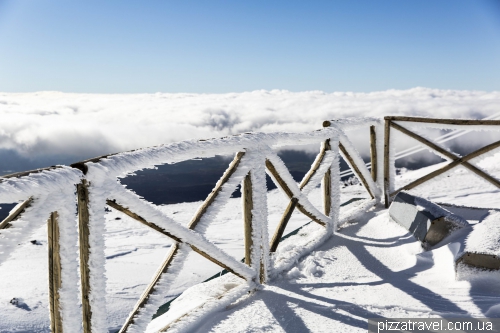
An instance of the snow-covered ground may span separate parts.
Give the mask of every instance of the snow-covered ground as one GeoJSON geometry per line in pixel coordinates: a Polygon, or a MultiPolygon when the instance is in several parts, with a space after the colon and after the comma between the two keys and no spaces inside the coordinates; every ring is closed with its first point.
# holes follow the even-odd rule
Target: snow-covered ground
{"type": "Polygon", "coordinates": [[[487,281],[456,281],[453,254],[447,246],[423,253],[420,244],[402,228],[391,221],[386,210],[377,208],[343,228],[340,232],[305,258],[294,268],[261,290],[211,317],[197,328],[197,332],[366,332],[368,318],[412,318],[445,317],[450,318],[466,316],[483,317],[500,317],[498,306],[500,302],[500,273],[491,273],[487,281]]]}
{"type": "MultiPolygon", "coordinates": [[[[496,273],[487,274],[476,280],[470,278],[460,281],[455,280],[453,253],[448,245],[425,253],[418,242],[406,231],[390,219],[386,209],[375,207],[361,217],[349,222],[333,237],[299,262],[296,267],[284,273],[263,288],[211,316],[195,328],[199,332],[308,332],[345,332],[366,330],[366,318],[487,316],[500,317],[500,275],[496,273]]],[[[107,294],[108,326],[111,332],[120,327],[169,249],[171,241],[114,210],[106,215],[107,294]]],[[[33,231],[33,243],[20,244],[10,259],[0,265],[0,332],[49,332],[47,285],[47,255],[45,226],[33,231]],[[18,301],[16,305],[10,303],[15,297],[18,301]]],[[[490,184],[461,169],[454,169],[435,182],[425,184],[411,192],[437,202],[500,209],[500,191],[490,184]]],[[[208,239],[237,259],[243,258],[243,227],[241,215],[240,199],[231,199],[218,218],[210,225],[205,234],[208,239]]],[[[177,280],[170,296],[174,296],[219,271],[218,267],[196,254],[190,254],[184,270],[177,280]]],[[[169,312],[180,313],[202,299],[207,291],[221,288],[222,281],[227,285],[240,283],[240,279],[226,275],[224,279],[199,285],[188,295],[173,303],[169,312]]],[[[272,233],[289,200],[277,190],[268,193],[270,234],[272,233]]],[[[198,207],[200,202],[162,206],[162,210],[177,221],[187,223],[198,207]]],[[[356,185],[343,188],[341,202],[357,197],[368,197],[362,187],[356,185]]],[[[481,162],[481,166],[496,176],[500,175],[500,154],[481,162]]],[[[433,166],[423,170],[409,171],[397,177],[397,187],[439,166],[433,166]]],[[[307,218],[296,212],[287,229],[287,233],[308,222],[307,218]]],[[[309,195],[310,201],[320,206],[320,192],[318,188],[309,195]]],[[[169,317],[157,318],[155,325],[168,324],[169,317]]],[[[307,229],[297,237],[305,236],[307,229]]],[[[317,228],[312,224],[308,230],[317,228]]]]}

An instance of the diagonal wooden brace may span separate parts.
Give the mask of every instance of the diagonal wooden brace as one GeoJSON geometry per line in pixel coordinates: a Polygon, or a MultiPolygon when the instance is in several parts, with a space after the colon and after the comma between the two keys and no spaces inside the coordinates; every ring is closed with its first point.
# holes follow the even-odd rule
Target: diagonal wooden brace
{"type": "MultiPolygon", "coordinates": [[[[298,202],[298,198],[291,198],[289,204],[285,210],[272,238],[270,245],[270,252],[275,252],[278,246],[287,224],[291,217],[294,210],[297,206],[298,202]]],[[[330,143],[329,139],[324,142],[324,143],[313,166],[304,177],[299,186],[299,189],[302,190],[309,182],[315,174],[320,167],[326,155],[327,151],[331,150],[330,143]]]]}
{"type": "Polygon", "coordinates": [[[195,246],[187,242],[151,222],[146,221],[145,219],[129,210],[129,209],[121,205],[114,201],[108,199],[107,204],[111,207],[129,216],[143,224],[151,228],[180,243],[184,243],[191,247],[194,251],[198,253],[214,263],[243,279],[246,280],[246,278],[228,266],[224,264],[219,261],[195,246]]]}
{"type": "Polygon", "coordinates": [[[395,195],[401,191],[405,190],[409,190],[433,178],[438,176],[459,165],[463,164],[468,161],[487,152],[500,147],[500,141],[496,141],[498,142],[493,143],[475,151],[463,157],[456,159],[450,163],[441,168],[430,173],[402,187],[391,193],[391,197],[395,195]]]}
{"type": "MultiPolygon", "coordinates": [[[[439,173],[436,171],[430,174],[433,176],[427,179],[429,179],[438,175],[458,165],[462,165],[499,188],[500,188],[500,181],[486,173],[469,163],[467,161],[497,147],[498,143],[494,143],[488,146],[484,147],[489,149],[482,151],[481,149],[471,154],[467,155],[467,160],[465,157],[461,158],[437,145],[430,141],[420,136],[398,124],[391,122],[390,126],[426,145],[434,150],[451,159],[454,161],[442,169],[446,169],[439,173]]],[[[396,194],[404,188],[402,188],[390,194],[391,197],[396,194]]]]}
{"type": "Polygon", "coordinates": [[[198,210],[188,225],[188,229],[194,230],[197,225],[205,213],[215,200],[222,189],[223,185],[229,180],[234,173],[238,167],[242,159],[246,152],[238,152],[231,163],[228,168],[223,175],[216,185],[216,186],[208,196],[198,210]]]}
{"type": "MultiPolygon", "coordinates": [[[[294,198],[294,195],[288,185],[283,179],[272,163],[272,162],[266,159],[266,167],[276,180],[281,189],[283,190],[290,199],[290,200],[294,198]]],[[[322,221],[319,217],[310,212],[298,201],[296,205],[297,209],[317,223],[323,226],[326,226],[326,223],[322,221]]]]}
{"type": "Polygon", "coordinates": [[[348,161],[354,170],[355,174],[359,177],[363,185],[366,189],[370,195],[373,200],[374,196],[374,195],[367,182],[367,181],[354,161],[344,146],[340,141],[339,143],[339,148],[343,155],[348,161]]]}

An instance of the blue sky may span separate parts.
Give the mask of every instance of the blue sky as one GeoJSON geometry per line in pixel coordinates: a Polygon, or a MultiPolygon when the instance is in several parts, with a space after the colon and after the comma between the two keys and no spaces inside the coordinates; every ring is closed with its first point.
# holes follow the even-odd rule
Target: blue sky
{"type": "Polygon", "coordinates": [[[124,1],[22,1],[0,0],[0,92],[26,92],[48,90],[71,92],[107,93],[176,92],[211,93],[236,92],[264,89],[343,91],[369,92],[390,89],[406,89],[418,86],[443,89],[500,90],[500,0],[340,1],[124,1]]]}

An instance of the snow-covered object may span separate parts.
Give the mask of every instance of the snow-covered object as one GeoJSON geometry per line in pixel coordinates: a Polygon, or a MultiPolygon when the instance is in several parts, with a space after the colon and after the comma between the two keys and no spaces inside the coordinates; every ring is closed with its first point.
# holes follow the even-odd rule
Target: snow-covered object
{"type": "MultiPolygon", "coordinates": [[[[400,227],[390,220],[387,212],[378,207],[366,214],[354,204],[366,202],[358,201],[342,208],[340,219],[344,220],[348,210],[363,216],[355,217],[356,223],[346,225],[339,234],[331,238],[312,258],[324,273],[321,277],[313,277],[315,270],[307,258],[301,266],[290,257],[290,267],[299,266],[299,274],[305,276],[298,280],[283,278],[265,287],[263,291],[246,301],[244,296],[235,295],[233,305],[221,299],[216,313],[204,307],[194,311],[204,316],[196,320],[189,316],[189,332],[235,332],[236,323],[261,322],[261,329],[254,327],[253,331],[278,331],[284,329],[288,321],[277,321],[260,300],[267,295],[275,310],[290,308],[307,325],[305,331],[324,331],[326,324],[332,332],[344,332],[349,325],[355,331],[360,329],[351,323],[362,323],[356,313],[346,316],[342,303],[356,304],[380,317],[414,317],[446,314],[463,315],[465,311],[473,317],[498,316],[499,290],[491,284],[493,277],[500,282],[497,272],[480,272],[492,274],[492,279],[476,284],[455,281],[454,255],[441,256],[448,246],[421,253],[421,246],[400,227]],[[323,309],[322,321],[314,312],[323,309]],[[282,294],[267,293],[271,289],[282,294]],[[388,279],[396,283],[382,283],[388,279]],[[196,330],[196,321],[201,328],[196,330]],[[340,288],[329,288],[341,284],[340,288]],[[321,301],[314,295],[321,295],[321,301]]],[[[107,272],[109,280],[106,298],[108,311],[108,330],[113,331],[119,328],[140,292],[138,287],[148,282],[170,242],[164,237],[157,237],[141,226],[134,229],[136,222],[126,216],[115,222],[119,212],[107,212],[106,254],[110,259],[115,252],[125,254],[106,261],[106,265],[114,270],[107,272]],[[150,269],[134,269],[137,258],[141,258],[141,267],[150,269]]],[[[10,260],[0,265],[0,332],[11,332],[16,329],[25,331],[48,332],[49,328],[46,307],[46,283],[40,273],[31,280],[26,276],[45,271],[46,253],[27,241],[18,245],[10,260]],[[25,311],[9,303],[12,297],[20,297],[33,311],[25,311]],[[22,285],[19,281],[31,281],[22,285]]],[[[498,190],[485,188],[464,170],[441,183],[415,189],[432,200],[499,209],[498,190]]],[[[229,199],[230,205],[217,216],[225,222],[213,228],[207,238],[212,240],[212,235],[231,230],[221,248],[239,247],[235,254],[239,260],[243,245],[240,236],[231,229],[235,222],[239,223],[239,198],[229,199]]],[[[314,247],[315,235],[323,235],[326,229],[312,222],[295,235],[283,241],[277,249],[293,244],[296,258],[307,257],[307,250],[314,247]]],[[[184,203],[158,207],[179,222],[189,220],[198,203],[184,203]]],[[[178,278],[169,296],[179,293],[188,285],[198,282],[201,278],[183,270],[184,275],[178,278]]],[[[269,192],[269,214],[275,209],[279,216],[287,201],[273,200],[274,196],[283,196],[277,189],[269,192]]],[[[418,170],[399,175],[401,184],[420,177],[427,170],[418,170]]],[[[358,196],[359,187],[350,186],[342,190],[342,202],[358,196]]],[[[43,240],[46,228],[44,216],[40,221],[38,231],[29,239],[43,240]]],[[[206,272],[212,264],[196,255],[196,270],[206,272]]],[[[308,221],[297,213],[289,226],[293,229],[308,221]]],[[[321,192],[317,187],[311,193],[312,203],[319,207],[321,192]]],[[[498,154],[486,167],[491,172],[498,171],[498,154]]],[[[227,281],[209,287],[223,291],[227,281]]],[[[452,239],[472,229],[463,228],[452,235],[452,239]]],[[[243,287],[244,279],[235,278],[243,287]]],[[[275,262],[277,266],[284,264],[284,260],[275,262]]],[[[80,311],[74,318],[80,320],[80,311]]],[[[254,284],[246,290],[255,289],[254,284]]],[[[219,237],[213,242],[219,244],[219,237]]]]}
{"type": "Polygon", "coordinates": [[[101,236],[105,234],[105,219],[104,215],[106,204],[107,195],[109,190],[104,187],[98,186],[91,180],[88,188],[89,202],[88,208],[89,210],[89,235],[88,239],[90,248],[89,253],[89,283],[90,287],[89,296],[89,301],[92,313],[91,322],[92,329],[98,332],[102,332],[107,327],[106,318],[106,303],[102,301],[102,295],[106,293],[106,285],[105,256],[104,252],[105,248],[104,238],[101,236]]]}
{"type": "MultiPolygon", "coordinates": [[[[237,169],[223,188],[218,197],[213,203],[211,209],[205,219],[202,218],[202,225],[200,230],[204,230],[206,226],[215,216],[229,197],[237,181],[242,179],[246,173],[250,172],[253,188],[253,228],[252,233],[253,247],[251,252],[253,272],[249,271],[250,275],[241,274],[249,279],[257,273],[263,273],[265,278],[270,267],[270,262],[268,256],[267,213],[265,174],[265,159],[270,160],[293,194],[306,209],[310,211],[325,223],[325,227],[320,227],[320,237],[314,237],[309,246],[298,248],[294,256],[294,260],[320,244],[331,235],[333,220],[318,211],[309,201],[304,193],[302,193],[279,157],[268,146],[267,141],[255,143],[248,148],[244,149],[236,146],[246,152],[237,169]],[[263,269],[259,270],[262,262],[263,269]]],[[[145,207],[149,205],[154,209],[153,205],[145,203],[138,197],[126,190],[115,182],[102,187],[116,188],[109,193],[110,198],[114,198],[145,219],[151,221],[205,251],[221,262],[231,262],[224,254],[215,247],[211,247],[207,241],[194,239],[200,235],[193,231],[185,229],[166,216],[160,218],[154,217],[159,213],[145,207]],[[166,222],[170,222],[167,227],[166,222]]],[[[338,186],[339,182],[335,182],[335,175],[338,175],[338,143],[336,133],[328,132],[335,148],[325,156],[324,163],[318,171],[318,175],[324,174],[331,166],[333,162],[337,161],[337,168],[333,167],[332,197],[334,197],[332,203],[334,209],[338,204],[338,186]]],[[[107,164],[107,159],[102,162],[90,165],[87,177],[94,179],[94,183],[100,183],[107,182],[109,169],[102,166],[107,164]]],[[[242,263],[232,262],[233,267],[239,265],[246,267],[242,263]]],[[[315,184],[321,178],[317,177],[312,180],[315,184]]],[[[338,213],[338,208],[333,211],[332,216],[338,213]]],[[[273,269],[271,276],[275,275],[277,269],[273,269]]],[[[202,141],[201,145],[208,145],[202,141]]],[[[284,269],[283,265],[278,270],[284,269]]],[[[117,174],[116,170],[112,173],[117,174]]]]}
{"type": "MultiPolygon", "coordinates": [[[[97,203],[92,209],[90,225],[96,231],[104,225],[97,215],[103,210],[106,199],[113,199],[140,216],[166,230],[182,240],[195,246],[230,267],[249,280],[253,279],[260,272],[259,265],[264,264],[262,271],[265,277],[269,268],[268,250],[266,189],[264,167],[266,158],[272,160],[278,170],[303,205],[323,220],[325,224],[332,225],[331,220],[315,209],[300,191],[283,163],[270,148],[293,144],[307,144],[337,137],[337,129],[324,129],[319,131],[308,133],[275,133],[269,134],[257,133],[203,141],[188,141],[109,156],[96,163],[87,163],[88,169],[86,177],[91,185],[89,190],[91,202],[97,203]],[[200,221],[197,231],[189,230],[162,213],[153,205],[144,201],[118,183],[115,178],[145,168],[151,168],[159,164],[179,162],[188,159],[235,153],[239,151],[246,151],[236,171],[222,188],[217,197],[200,221]],[[246,266],[224,253],[202,236],[206,227],[217,215],[221,208],[229,198],[235,186],[250,171],[254,189],[253,194],[254,207],[252,212],[254,220],[252,237],[254,245],[252,249],[252,268],[246,266]]],[[[91,272],[91,283],[93,290],[102,292],[105,287],[105,275],[103,262],[104,258],[104,249],[96,238],[92,245],[94,250],[91,260],[98,267],[91,272]]],[[[141,310],[137,315],[131,328],[135,331],[143,330],[151,311],[141,310]]],[[[93,320],[93,326],[98,330],[104,329],[104,321],[98,317],[93,320]]],[[[91,298],[94,307],[102,313],[106,312],[104,306],[91,298]]],[[[160,289],[157,294],[165,296],[167,289],[160,289]]],[[[156,307],[148,300],[148,309],[156,307]]],[[[101,235],[103,230],[95,235],[101,235]]],[[[328,163],[333,157],[329,156],[328,163]]]]}
{"type": "Polygon", "coordinates": [[[429,201],[419,197],[416,197],[404,192],[400,192],[396,197],[390,206],[389,213],[393,220],[408,230],[419,240],[425,244],[431,246],[435,245],[441,241],[446,236],[454,231],[469,226],[468,222],[464,219],[429,201]]]}
{"type": "Polygon", "coordinates": [[[349,130],[358,128],[363,127],[374,126],[378,125],[382,123],[382,118],[376,117],[349,117],[345,118],[341,118],[332,120],[329,120],[330,126],[334,126],[342,128],[344,130],[349,130]]]}
{"type": "MultiPolygon", "coordinates": [[[[332,165],[335,161],[335,159],[338,155],[338,146],[337,151],[333,150],[334,148],[333,146],[331,150],[326,151],[320,166],[309,180],[307,184],[302,188],[302,194],[306,195],[319,184],[321,183],[326,172],[330,169],[332,165]]],[[[310,169],[317,163],[320,158],[319,153],[318,155],[312,164],[310,169]]],[[[301,183],[305,180],[303,179],[301,183]]],[[[321,144],[324,145],[324,143],[321,144]]]]}
{"type": "MultiPolygon", "coordinates": [[[[287,133],[283,135],[245,135],[242,143],[240,137],[235,137],[197,142],[187,142],[146,149],[134,152],[121,154],[104,159],[98,163],[88,163],[88,171],[86,175],[93,187],[105,189],[105,193],[100,196],[103,201],[105,197],[116,201],[148,221],[157,225],[184,241],[195,246],[219,261],[230,267],[249,281],[262,272],[265,279],[270,266],[268,255],[267,214],[265,175],[264,167],[266,158],[274,161],[278,169],[297,196],[301,196],[300,191],[286,168],[274,152],[269,148],[268,143],[279,145],[291,142],[287,133]],[[144,201],[139,197],[118,184],[115,177],[142,167],[152,167],[156,164],[177,162],[187,158],[199,157],[241,151],[246,151],[236,171],[222,188],[217,197],[201,220],[200,229],[195,231],[187,229],[170,218],[166,216],[153,205],[144,201]],[[253,191],[253,222],[252,237],[253,245],[251,253],[252,261],[252,267],[248,267],[229,256],[220,250],[201,235],[211,221],[229,198],[237,183],[249,172],[251,176],[253,191]],[[264,265],[261,270],[260,264],[264,265]]],[[[134,319],[134,323],[130,329],[138,332],[142,330],[150,317],[150,311],[141,310],[134,319]]],[[[158,296],[165,296],[169,289],[158,290],[158,296]]],[[[306,197],[302,195],[301,204],[307,206],[308,202],[306,197]]],[[[311,138],[299,135],[298,141],[311,138]]],[[[329,136],[335,136],[331,131],[327,131],[329,136]]],[[[309,204],[309,210],[315,210],[313,206],[309,204]]],[[[329,222],[328,218],[324,217],[325,224],[329,222]]]]}
{"type": "MultiPolygon", "coordinates": [[[[335,141],[330,143],[331,147],[331,151],[333,158],[329,169],[331,178],[330,185],[330,213],[329,217],[331,218],[332,224],[330,227],[333,233],[337,230],[339,223],[340,197],[340,191],[339,187],[340,181],[340,159],[338,143],[339,142],[335,141]]],[[[322,185],[322,197],[324,203],[325,201],[325,187],[326,185],[323,178],[322,185]]]]}
{"type": "MultiPolygon", "coordinates": [[[[255,272],[247,266],[233,258],[218,248],[212,243],[207,240],[203,235],[187,228],[178,223],[166,215],[154,205],[144,200],[131,191],[126,189],[115,181],[113,184],[115,189],[108,199],[115,200],[120,204],[130,209],[131,211],[145,219],[145,220],[158,226],[179,238],[184,242],[194,246],[204,252],[209,254],[214,258],[224,264],[232,268],[240,275],[250,280],[255,277],[255,272]]],[[[108,186],[111,187],[110,183],[108,186]]]]}
{"type": "Polygon", "coordinates": [[[328,139],[337,137],[338,130],[334,128],[324,128],[316,131],[303,133],[286,133],[282,132],[272,133],[249,133],[217,139],[205,140],[189,140],[181,142],[140,149],[109,156],[96,163],[90,162],[86,163],[90,170],[91,165],[105,173],[107,178],[119,177],[123,177],[130,173],[146,168],[153,168],[158,164],[175,163],[196,158],[212,157],[218,155],[230,155],[240,151],[244,151],[248,149],[260,149],[265,146],[276,148],[287,146],[297,146],[317,143],[328,139]]]}
{"type": "Polygon", "coordinates": [[[339,228],[348,222],[354,220],[364,214],[371,208],[375,206],[378,202],[377,199],[366,199],[350,205],[352,207],[345,211],[340,214],[338,225],[339,228]]]}
{"type": "Polygon", "coordinates": [[[148,326],[146,332],[149,333],[158,332],[168,328],[168,332],[188,332],[195,327],[210,314],[222,310],[245,295],[250,291],[256,288],[255,283],[248,283],[237,280],[232,276],[226,275],[218,279],[196,285],[188,289],[178,298],[172,302],[170,310],[161,316],[153,320],[148,326]]]}
{"type": "MultiPolygon", "coordinates": [[[[382,195],[384,188],[384,141],[385,131],[384,127],[381,122],[381,124],[375,126],[376,141],[377,159],[377,166],[378,164],[376,175],[377,175],[376,179],[376,183],[380,190],[382,195]]],[[[394,163],[392,163],[392,168],[395,169],[394,163]]],[[[394,172],[395,174],[395,170],[391,170],[394,172]]],[[[391,169],[391,164],[389,166],[391,169]]]]}
{"type": "MultiPolygon", "coordinates": [[[[210,222],[216,218],[218,214],[231,197],[232,194],[241,183],[243,179],[249,172],[251,168],[251,157],[247,152],[241,159],[236,170],[221,188],[221,189],[214,201],[206,210],[197,224],[195,230],[200,233],[204,234],[210,222]]],[[[195,215],[199,214],[199,211],[205,206],[200,206],[195,215]]],[[[216,187],[220,184],[222,178],[217,182],[216,187]]]]}
{"type": "MultiPolygon", "coordinates": [[[[250,174],[252,185],[252,200],[253,204],[252,211],[252,238],[251,261],[251,267],[257,272],[259,272],[260,277],[263,281],[267,280],[269,268],[269,241],[267,223],[268,210],[267,205],[267,191],[266,180],[265,161],[266,157],[265,152],[257,150],[250,150],[247,152],[252,162],[250,174]]],[[[242,201],[242,206],[245,204],[242,201]]]]}
{"type": "Polygon", "coordinates": [[[21,214],[19,218],[11,222],[11,228],[0,230],[0,264],[5,261],[19,244],[28,242],[34,229],[38,229],[40,225],[46,224],[51,212],[58,212],[61,276],[62,284],[59,293],[60,308],[63,326],[63,330],[69,332],[81,332],[81,313],[79,305],[79,298],[78,255],[77,248],[78,240],[76,216],[76,206],[75,187],[81,180],[82,175],[80,171],[67,167],[63,167],[53,170],[45,171],[20,178],[5,179],[0,184],[0,202],[10,202],[24,200],[30,197],[34,198],[31,205],[21,214]]]}
{"type": "Polygon", "coordinates": [[[472,231],[467,238],[466,241],[465,251],[476,253],[486,253],[500,256],[500,212],[496,211],[490,211],[490,214],[482,221],[474,226],[472,231]]]}
{"type": "Polygon", "coordinates": [[[475,268],[500,270],[500,212],[496,211],[491,211],[489,215],[481,222],[473,226],[473,230],[468,235],[456,258],[457,270],[460,275],[466,275],[467,271],[475,268]]]}
{"type": "Polygon", "coordinates": [[[469,223],[462,217],[452,213],[448,210],[432,202],[420,197],[414,197],[414,201],[420,210],[422,209],[429,212],[434,216],[438,217],[443,217],[447,221],[451,223],[456,229],[458,229],[469,226],[469,223]]]}
{"type": "MultiPolygon", "coordinates": [[[[312,178],[308,184],[315,183],[320,179],[322,180],[322,192],[324,196],[324,182],[323,176],[329,169],[331,172],[331,178],[330,187],[331,201],[330,214],[327,218],[325,228],[314,223],[302,229],[302,232],[308,236],[304,239],[296,239],[296,237],[292,237],[282,242],[272,257],[273,267],[270,276],[275,277],[284,271],[291,268],[301,257],[313,250],[331,236],[337,228],[339,216],[340,198],[339,185],[340,181],[339,172],[339,158],[338,137],[333,137],[330,141],[331,150],[326,152],[323,163],[312,178]]],[[[301,203],[307,202],[307,207],[312,207],[316,213],[325,216],[315,208],[309,201],[306,196],[310,189],[306,185],[301,192],[297,188],[293,187],[295,197],[298,192],[301,203]]],[[[280,162],[279,157],[275,156],[273,161],[273,165],[277,165],[281,175],[285,174],[284,178],[288,184],[295,184],[284,164],[280,162]]],[[[324,142],[321,147],[324,148],[324,142]]],[[[273,180],[274,178],[270,175],[273,180]]]]}

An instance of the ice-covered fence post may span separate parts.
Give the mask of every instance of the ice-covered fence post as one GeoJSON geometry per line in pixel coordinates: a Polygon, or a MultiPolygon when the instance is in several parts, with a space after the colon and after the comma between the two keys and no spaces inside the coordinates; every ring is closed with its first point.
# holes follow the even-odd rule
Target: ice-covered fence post
{"type": "MultiPolygon", "coordinates": [[[[2,231],[2,242],[9,242],[13,245],[23,243],[31,233],[33,229],[39,227],[40,222],[46,221],[48,250],[47,255],[47,279],[50,327],[52,332],[60,333],[64,331],[79,333],[81,322],[78,315],[79,314],[77,252],[75,248],[77,243],[77,236],[75,223],[75,203],[74,190],[75,186],[80,180],[80,173],[66,167],[43,169],[4,176],[0,180],[0,202],[24,201],[16,206],[11,212],[4,225],[9,229],[2,231]]],[[[0,256],[4,258],[9,254],[9,247],[0,246],[0,256]]]]}
{"type": "Polygon", "coordinates": [[[390,134],[391,120],[386,118],[385,121],[384,145],[384,192],[385,208],[389,208],[390,192],[390,146],[389,148],[390,142],[390,134]]]}
{"type": "Polygon", "coordinates": [[[89,200],[88,183],[84,178],[81,183],[77,185],[78,214],[79,226],[79,239],[80,261],[81,285],[82,316],[84,333],[88,333],[92,332],[91,322],[92,316],[92,311],[89,298],[91,290],[90,289],[89,251],[90,247],[89,240],[89,200]]]}
{"type": "Polygon", "coordinates": [[[49,299],[50,317],[51,333],[63,333],[62,319],[63,321],[60,311],[60,291],[62,283],[61,268],[60,245],[60,233],[57,212],[52,212],[47,222],[48,240],[48,255],[49,287],[49,299]]]}
{"type": "Polygon", "coordinates": [[[377,156],[376,139],[376,135],[375,126],[371,125],[373,126],[370,126],[370,143],[371,163],[371,173],[372,177],[375,182],[377,181],[377,166],[378,168],[377,161],[377,156]]]}
{"type": "MultiPolygon", "coordinates": [[[[324,211],[326,216],[330,216],[332,205],[332,173],[331,166],[327,171],[324,176],[323,183],[323,199],[324,211]]],[[[331,150],[330,139],[327,139],[324,143],[325,150],[331,150]]]]}
{"type": "Polygon", "coordinates": [[[252,237],[252,211],[253,207],[252,186],[251,176],[250,173],[245,176],[243,183],[242,189],[243,205],[244,231],[245,239],[245,263],[250,266],[252,265],[251,254],[253,242],[252,237]]]}
{"type": "Polygon", "coordinates": [[[323,194],[323,198],[325,215],[331,218],[331,232],[334,233],[337,229],[340,210],[340,166],[339,141],[338,136],[325,141],[324,143],[325,149],[330,150],[333,154],[333,160],[330,165],[322,180],[323,194]]]}
{"type": "Polygon", "coordinates": [[[261,244],[254,244],[254,224],[253,213],[254,203],[253,196],[252,175],[250,171],[243,181],[242,191],[243,203],[243,209],[245,244],[245,263],[249,266],[257,269],[261,283],[265,283],[266,273],[262,261],[261,244]],[[260,258],[256,263],[254,261],[256,257],[260,258]],[[257,250],[258,254],[255,253],[257,250]]]}
{"type": "Polygon", "coordinates": [[[242,181],[242,200],[245,238],[245,263],[255,270],[259,278],[259,282],[263,283],[267,280],[269,251],[267,229],[267,193],[265,173],[265,157],[259,150],[247,151],[252,165],[251,169],[242,181]]]}

